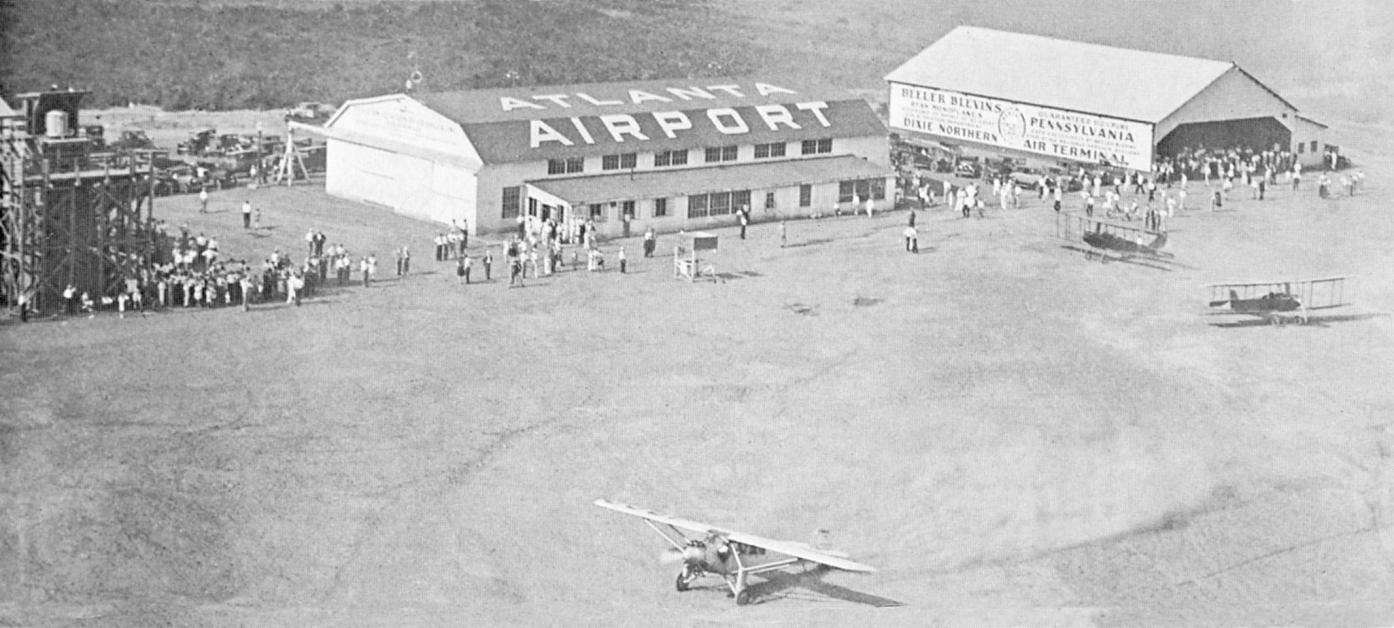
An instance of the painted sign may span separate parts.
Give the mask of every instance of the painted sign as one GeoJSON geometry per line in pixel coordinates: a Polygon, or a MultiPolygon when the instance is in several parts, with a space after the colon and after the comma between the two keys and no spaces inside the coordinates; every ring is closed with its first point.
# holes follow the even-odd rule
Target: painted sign
{"type": "MultiPolygon", "coordinates": [[[[737,108],[725,107],[706,109],[696,116],[680,110],[662,111],[639,114],[618,113],[596,116],[590,119],[599,122],[600,130],[614,143],[623,143],[627,140],[642,142],[658,136],[673,139],[683,132],[713,130],[722,135],[740,135],[750,133],[752,124],[758,124],[774,132],[783,128],[801,130],[803,126],[816,121],[820,129],[832,126],[823,111],[829,107],[826,101],[793,102],[792,107],[781,104],[754,105],[750,121],[737,108]],[[811,119],[796,121],[794,111],[806,113],[811,119]]],[[[596,144],[596,134],[578,116],[566,119],[569,123],[558,124],[557,120],[530,120],[529,125],[529,144],[532,149],[550,143],[561,146],[574,146],[579,143],[596,144]]]]}
{"type": "Polygon", "coordinates": [[[1135,170],[1150,171],[1153,157],[1153,125],[1145,123],[1042,107],[931,88],[892,83],[889,106],[891,128],[921,132],[941,137],[948,141],[961,140],[1044,155],[1064,160],[1097,164],[1106,163],[1135,170]]]}

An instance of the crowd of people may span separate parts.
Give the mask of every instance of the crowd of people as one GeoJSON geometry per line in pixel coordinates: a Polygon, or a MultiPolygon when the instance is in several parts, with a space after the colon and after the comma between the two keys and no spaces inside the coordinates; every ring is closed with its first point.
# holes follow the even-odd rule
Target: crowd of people
{"type": "MultiPolygon", "coordinates": [[[[369,286],[376,274],[376,256],[372,254],[355,259],[342,244],[329,244],[324,232],[312,230],[305,236],[307,247],[302,257],[275,249],[257,265],[245,259],[232,259],[224,257],[217,238],[201,233],[193,234],[184,226],[175,234],[169,232],[168,225],[162,221],[155,225],[156,242],[152,259],[133,259],[108,294],[92,295],[70,284],[61,292],[64,313],[70,316],[85,314],[91,316],[102,310],[114,311],[123,318],[128,312],[144,314],[152,310],[238,307],[247,311],[254,305],[282,302],[297,305],[332,283],[344,286],[355,280],[354,272],[356,268],[364,286],[369,286]]],[[[407,270],[400,256],[407,252],[404,246],[399,252],[399,274],[407,270]]]]}

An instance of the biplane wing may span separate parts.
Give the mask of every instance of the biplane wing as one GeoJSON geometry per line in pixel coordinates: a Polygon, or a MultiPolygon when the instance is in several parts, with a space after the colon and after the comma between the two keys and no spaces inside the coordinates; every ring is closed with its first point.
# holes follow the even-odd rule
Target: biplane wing
{"type": "MultiPolygon", "coordinates": [[[[798,559],[846,571],[864,573],[876,573],[876,568],[850,560],[841,552],[817,549],[805,543],[777,540],[727,529],[683,518],[666,515],[624,504],[620,504],[597,498],[593,504],[614,511],[638,517],[650,522],[663,524],[699,535],[716,534],[732,542],[759,548],[798,559]]],[[[665,538],[680,550],[681,545],[665,534],[665,538]]]]}
{"type": "Polygon", "coordinates": [[[1344,299],[1345,276],[1337,276],[1314,279],[1258,282],[1238,282],[1207,284],[1211,296],[1208,305],[1212,310],[1211,314],[1238,314],[1266,317],[1276,325],[1289,317],[1305,324],[1308,311],[1337,308],[1349,305],[1344,299]]]}
{"type": "Polygon", "coordinates": [[[1057,236],[1070,241],[1081,241],[1090,248],[1084,250],[1087,259],[1097,255],[1103,262],[1111,259],[1127,261],[1142,258],[1169,264],[1173,254],[1161,250],[1167,245],[1168,237],[1166,233],[1130,226],[1107,222],[1089,217],[1066,213],[1056,215],[1056,228],[1057,236]]]}

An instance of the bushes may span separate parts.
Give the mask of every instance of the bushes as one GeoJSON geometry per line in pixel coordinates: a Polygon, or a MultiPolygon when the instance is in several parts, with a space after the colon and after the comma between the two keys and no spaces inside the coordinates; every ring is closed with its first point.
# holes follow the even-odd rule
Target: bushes
{"type": "Polygon", "coordinates": [[[697,2],[475,0],[448,2],[323,5],[310,10],[258,5],[175,5],[159,0],[55,0],[13,3],[0,0],[0,23],[12,25],[0,30],[0,80],[9,95],[57,84],[94,90],[89,106],[125,105],[128,101],[157,104],[168,109],[280,108],[305,99],[336,102],[349,98],[399,91],[415,66],[427,77],[423,89],[439,90],[518,85],[745,74],[749,71],[738,46],[708,34],[730,32],[733,26],[714,22],[730,18],[697,2]]]}

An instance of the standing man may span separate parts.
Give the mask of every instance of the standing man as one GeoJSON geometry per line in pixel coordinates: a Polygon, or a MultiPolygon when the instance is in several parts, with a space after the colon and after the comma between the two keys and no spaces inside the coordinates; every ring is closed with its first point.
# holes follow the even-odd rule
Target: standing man
{"type": "Polygon", "coordinates": [[[204,187],[201,187],[199,195],[200,207],[199,213],[207,213],[207,208],[209,196],[205,185],[204,187]]]}
{"type": "Polygon", "coordinates": [[[738,213],[739,215],[740,230],[739,235],[740,239],[745,240],[749,218],[748,220],[748,206],[742,205],[742,206],[738,213]]]}
{"type": "Polygon", "coordinates": [[[918,253],[917,235],[917,231],[913,224],[906,227],[903,233],[905,239],[906,249],[907,252],[918,253]]]}
{"type": "Polygon", "coordinates": [[[625,251],[624,247],[620,246],[617,256],[620,273],[625,275],[627,266],[625,251]]]}
{"type": "Polygon", "coordinates": [[[402,260],[402,267],[401,274],[405,275],[409,273],[410,263],[411,258],[408,245],[404,244],[401,248],[400,253],[402,260]]]}
{"type": "Polygon", "coordinates": [[[62,294],[65,300],[67,313],[70,317],[77,315],[78,311],[77,293],[74,284],[68,283],[62,294]]]}
{"type": "Polygon", "coordinates": [[[491,280],[491,271],[493,259],[492,257],[491,250],[486,247],[486,249],[482,260],[486,278],[486,282],[491,280]]]}
{"type": "Polygon", "coordinates": [[[242,205],[241,210],[243,220],[244,230],[251,228],[252,209],[249,201],[245,201],[242,205]]]}
{"type": "Polygon", "coordinates": [[[779,228],[780,244],[781,249],[787,247],[787,223],[785,219],[781,219],[779,228]]]}
{"type": "Polygon", "coordinates": [[[651,257],[656,247],[655,233],[653,227],[649,226],[644,235],[643,243],[644,257],[648,258],[651,257]]]}

